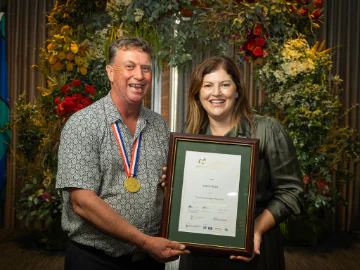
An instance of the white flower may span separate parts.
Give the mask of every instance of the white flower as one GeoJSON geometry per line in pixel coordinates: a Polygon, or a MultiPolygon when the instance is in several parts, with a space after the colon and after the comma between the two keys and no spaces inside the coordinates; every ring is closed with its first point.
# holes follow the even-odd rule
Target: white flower
{"type": "Polygon", "coordinates": [[[135,22],[139,22],[142,18],[144,15],[144,11],[138,8],[136,8],[134,13],[135,17],[135,22]]]}

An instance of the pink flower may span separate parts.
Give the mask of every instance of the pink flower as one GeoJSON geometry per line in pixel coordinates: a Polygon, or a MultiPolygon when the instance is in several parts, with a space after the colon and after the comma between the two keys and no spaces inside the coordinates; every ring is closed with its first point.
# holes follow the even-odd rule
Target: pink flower
{"type": "Polygon", "coordinates": [[[48,192],[44,192],[41,196],[41,197],[44,201],[49,202],[51,198],[50,194],[48,192]]]}

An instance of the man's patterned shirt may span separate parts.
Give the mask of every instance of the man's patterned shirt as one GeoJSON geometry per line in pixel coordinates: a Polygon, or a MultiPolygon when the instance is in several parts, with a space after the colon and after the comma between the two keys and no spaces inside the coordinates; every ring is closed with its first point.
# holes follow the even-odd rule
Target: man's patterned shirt
{"type": "Polygon", "coordinates": [[[135,133],[133,137],[123,122],[120,114],[112,101],[110,94],[71,116],[62,131],[58,157],[58,167],[56,187],[63,190],[63,196],[62,227],[73,241],[102,250],[107,254],[115,257],[127,254],[140,252],[141,249],[131,244],[113,238],[104,234],[75,213],[72,208],[70,199],[66,188],[72,187],[95,191],[98,196],[102,199],[124,218],[144,233],[152,236],[159,235],[161,226],[163,199],[163,191],[161,185],[162,167],[166,166],[169,147],[169,130],[163,117],[156,113],[142,106],[141,107],[135,133]],[[136,193],[131,193],[124,188],[124,182],[126,175],[111,123],[118,122],[125,145],[128,158],[130,161],[134,141],[142,130],[142,139],[139,153],[136,176],[141,184],[140,190],[136,193]]]}

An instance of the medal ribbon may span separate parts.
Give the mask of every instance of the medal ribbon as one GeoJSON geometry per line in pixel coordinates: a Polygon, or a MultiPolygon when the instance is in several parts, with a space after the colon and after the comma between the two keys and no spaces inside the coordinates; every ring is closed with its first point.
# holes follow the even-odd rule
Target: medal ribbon
{"type": "Polygon", "coordinates": [[[139,152],[142,137],[142,133],[141,131],[139,135],[134,142],[131,159],[131,162],[129,162],[126,152],[126,151],[123,139],[121,135],[120,128],[117,122],[112,124],[112,129],[114,133],[118,146],[122,160],[124,165],[125,171],[127,177],[132,177],[136,175],[137,167],[139,152]]]}

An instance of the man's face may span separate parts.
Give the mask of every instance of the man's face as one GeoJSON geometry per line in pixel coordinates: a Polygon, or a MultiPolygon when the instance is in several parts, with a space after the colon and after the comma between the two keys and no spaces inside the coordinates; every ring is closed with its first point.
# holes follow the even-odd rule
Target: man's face
{"type": "Polygon", "coordinates": [[[112,91],[114,91],[114,97],[118,100],[124,101],[128,104],[140,104],[151,86],[152,77],[151,66],[151,58],[149,54],[138,49],[131,49],[127,50],[119,49],[115,57],[114,64],[106,66],[108,77],[111,83],[112,91]]]}

